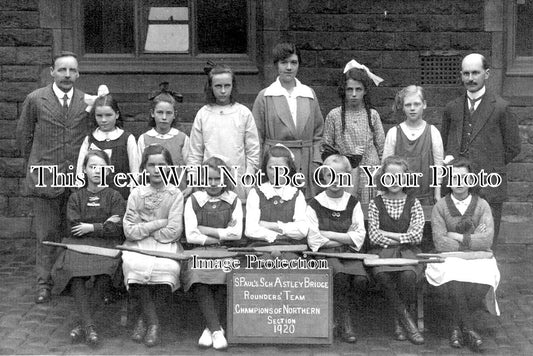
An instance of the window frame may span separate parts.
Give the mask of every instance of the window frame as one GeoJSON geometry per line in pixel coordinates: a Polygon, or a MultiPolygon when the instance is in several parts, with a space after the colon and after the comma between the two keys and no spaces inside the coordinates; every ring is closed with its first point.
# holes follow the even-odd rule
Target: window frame
{"type": "Polygon", "coordinates": [[[189,33],[190,39],[190,53],[143,53],[139,42],[141,38],[140,30],[141,14],[140,0],[135,0],[134,9],[134,31],[135,53],[111,54],[85,54],[84,45],[83,12],[82,0],[74,0],[73,5],[73,24],[73,28],[74,48],[84,72],[89,73],[203,73],[205,64],[209,60],[222,60],[226,64],[230,65],[234,71],[241,73],[258,73],[256,45],[256,20],[257,12],[256,1],[246,1],[248,18],[247,25],[247,53],[241,54],[217,53],[204,54],[198,53],[196,39],[196,1],[189,0],[190,8],[190,29],[189,33]]]}
{"type": "Polygon", "coordinates": [[[516,43],[517,11],[517,5],[516,0],[506,1],[506,21],[507,35],[506,58],[507,64],[505,72],[507,76],[533,76],[533,56],[516,56],[516,43]]]}

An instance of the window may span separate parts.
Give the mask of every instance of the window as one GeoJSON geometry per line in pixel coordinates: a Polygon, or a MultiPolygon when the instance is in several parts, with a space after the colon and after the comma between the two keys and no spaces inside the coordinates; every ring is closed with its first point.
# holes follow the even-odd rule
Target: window
{"type": "Polygon", "coordinates": [[[255,1],[239,0],[78,0],[75,4],[75,23],[81,24],[73,31],[85,71],[144,71],[153,72],[170,70],[175,71],[201,71],[207,59],[223,59],[226,64],[250,66],[252,71],[258,71],[253,64],[255,56],[255,1]],[[156,64],[155,68],[145,64],[156,64]]]}
{"type": "Polygon", "coordinates": [[[506,3],[507,30],[507,75],[533,75],[533,29],[531,26],[531,19],[533,15],[533,0],[513,0],[506,3]]]}

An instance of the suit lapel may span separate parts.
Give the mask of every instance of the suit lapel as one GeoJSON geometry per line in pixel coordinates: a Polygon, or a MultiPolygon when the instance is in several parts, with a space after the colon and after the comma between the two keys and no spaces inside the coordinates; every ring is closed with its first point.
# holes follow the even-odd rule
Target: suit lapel
{"type": "Polygon", "coordinates": [[[297,137],[302,137],[307,123],[310,117],[310,105],[308,105],[308,98],[304,97],[297,97],[297,116],[296,125],[297,137]]]}
{"type": "MultiPolygon", "coordinates": [[[[297,137],[297,131],[293,120],[290,111],[287,100],[284,96],[273,96],[272,98],[277,115],[280,119],[280,121],[284,123],[294,137],[297,137]]],[[[298,115],[299,113],[299,107],[298,109],[298,115]]],[[[299,115],[296,116],[299,118],[299,115]]]]}
{"type": "Polygon", "coordinates": [[[74,89],[73,98],[72,96],[71,104],[69,107],[67,116],[69,117],[73,114],[75,115],[81,110],[85,110],[86,106],[87,106],[84,100],[84,93],[77,89],[74,89]]]}
{"type": "Polygon", "coordinates": [[[41,98],[43,103],[43,107],[47,109],[50,113],[53,120],[62,125],[64,125],[64,121],[62,113],[62,107],[59,101],[52,88],[52,85],[49,85],[47,89],[41,98]]]}
{"type": "Polygon", "coordinates": [[[462,139],[462,134],[464,122],[464,117],[465,113],[464,111],[466,98],[466,94],[457,99],[455,105],[453,106],[453,110],[451,114],[453,118],[455,118],[457,122],[457,129],[455,132],[455,136],[456,134],[455,140],[458,144],[458,147],[460,147],[462,139]]]}
{"type": "Polygon", "coordinates": [[[485,94],[485,98],[482,99],[481,102],[476,110],[473,115],[473,119],[474,123],[472,131],[471,140],[472,142],[478,134],[488,121],[494,110],[494,105],[492,104],[495,99],[490,93],[486,92],[485,94]]]}

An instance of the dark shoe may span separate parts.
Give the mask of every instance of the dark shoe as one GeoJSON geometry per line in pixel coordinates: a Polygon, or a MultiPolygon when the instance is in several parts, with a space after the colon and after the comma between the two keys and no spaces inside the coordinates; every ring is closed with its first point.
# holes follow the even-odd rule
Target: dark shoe
{"type": "Polygon", "coordinates": [[[69,336],[71,340],[72,343],[77,343],[81,342],[84,338],[85,337],[85,333],[82,327],[79,324],[71,330],[69,336]]]}
{"type": "Polygon", "coordinates": [[[51,298],[51,295],[50,290],[46,289],[40,289],[37,294],[35,299],[35,303],[40,304],[49,302],[51,298]]]}
{"type": "Polygon", "coordinates": [[[461,348],[462,346],[462,339],[463,339],[461,331],[458,329],[453,329],[450,335],[449,343],[451,347],[456,348],[461,348]]]}
{"type": "Polygon", "coordinates": [[[95,329],[94,325],[89,325],[85,327],[85,339],[86,343],[90,346],[94,346],[98,345],[99,341],[99,338],[95,330],[95,329]]]}
{"type": "Polygon", "coordinates": [[[146,334],[146,327],[143,319],[142,317],[137,320],[137,321],[133,330],[131,337],[132,340],[139,343],[143,341],[146,334]]]}
{"type": "Polygon", "coordinates": [[[395,318],[395,329],[394,331],[395,339],[399,341],[403,341],[407,340],[407,338],[404,330],[400,323],[399,319],[397,318],[395,318]]]}
{"type": "Polygon", "coordinates": [[[353,328],[352,322],[349,313],[347,313],[342,317],[341,334],[341,338],[344,342],[351,343],[356,343],[357,339],[354,331],[353,328]]]}
{"type": "Polygon", "coordinates": [[[160,343],[160,338],[159,334],[160,332],[159,325],[149,325],[145,336],[144,339],[144,344],[149,347],[155,346],[156,345],[160,343]]]}
{"type": "Polygon", "coordinates": [[[406,309],[404,308],[400,316],[400,322],[404,328],[406,332],[408,340],[412,343],[416,345],[421,345],[425,342],[423,337],[412,318],[406,309]]]}
{"type": "Polygon", "coordinates": [[[481,352],[481,347],[483,343],[480,335],[473,330],[463,330],[463,338],[464,342],[472,351],[477,352],[481,352]]]}

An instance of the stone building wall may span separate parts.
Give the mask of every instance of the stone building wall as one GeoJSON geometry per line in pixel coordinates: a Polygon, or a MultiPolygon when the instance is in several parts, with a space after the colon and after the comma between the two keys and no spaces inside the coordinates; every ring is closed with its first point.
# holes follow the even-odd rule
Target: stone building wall
{"type": "Polygon", "coordinates": [[[19,153],[15,140],[15,129],[22,102],[27,94],[40,86],[40,72],[49,65],[52,54],[52,30],[41,28],[40,23],[39,2],[35,0],[24,0],[18,1],[0,0],[0,6],[0,239],[2,246],[0,253],[21,246],[20,241],[31,237],[31,199],[20,195],[20,185],[24,172],[23,160],[19,157],[19,153]]]}

